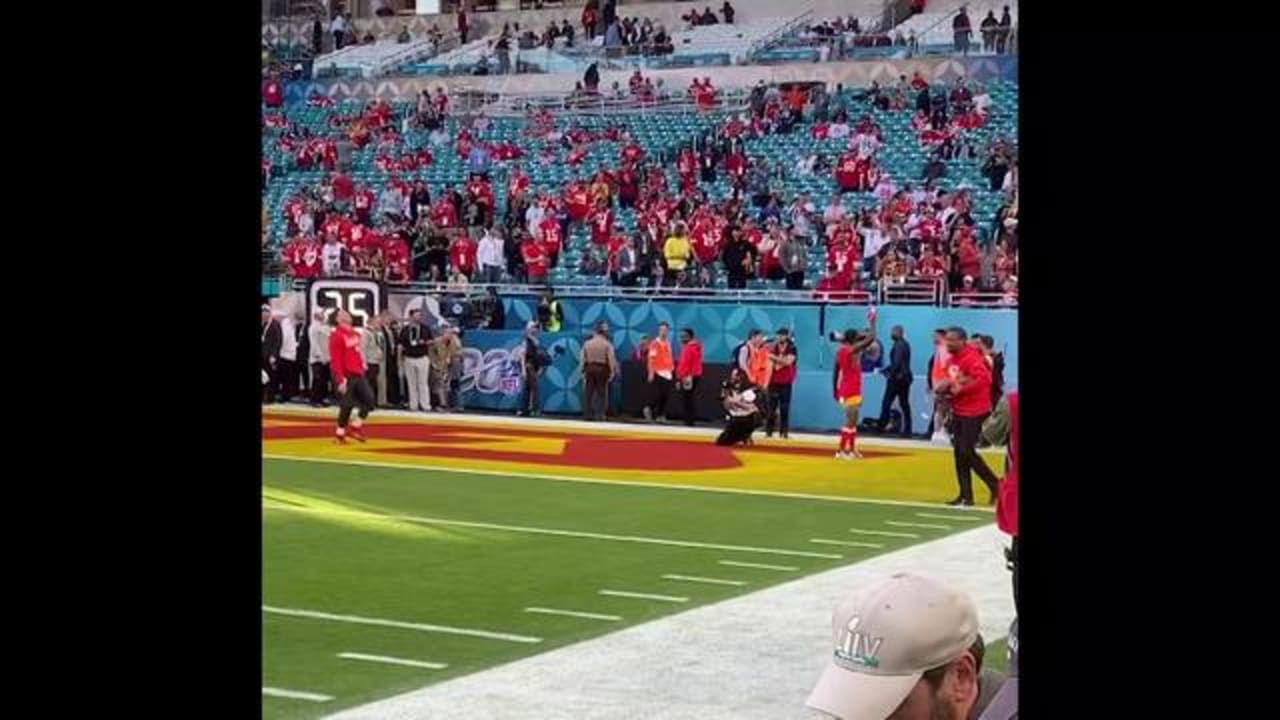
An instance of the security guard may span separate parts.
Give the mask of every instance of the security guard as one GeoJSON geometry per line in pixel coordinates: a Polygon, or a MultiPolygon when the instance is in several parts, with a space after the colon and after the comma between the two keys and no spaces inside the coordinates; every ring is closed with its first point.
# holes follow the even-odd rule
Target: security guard
{"type": "Polygon", "coordinates": [[[585,420],[604,420],[608,410],[608,384],[618,375],[618,364],[614,347],[610,341],[608,324],[601,320],[596,325],[594,334],[582,346],[580,356],[584,382],[583,411],[585,420]]]}

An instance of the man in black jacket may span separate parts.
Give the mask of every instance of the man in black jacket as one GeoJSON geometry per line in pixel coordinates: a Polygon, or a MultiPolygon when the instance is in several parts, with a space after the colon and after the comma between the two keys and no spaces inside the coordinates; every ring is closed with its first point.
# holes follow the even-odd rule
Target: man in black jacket
{"type": "Polygon", "coordinates": [[[953,27],[955,47],[955,52],[960,54],[967,55],[969,47],[969,41],[971,33],[971,25],[966,10],[962,7],[956,16],[953,20],[953,27]]]}
{"type": "Polygon", "coordinates": [[[893,401],[897,399],[903,418],[903,422],[899,432],[905,437],[911,437],[912,417],[909,400],[910,386],[913,379],[911,367],[911,349],[909,343],[905,340],[903,326],[895,325],[891,330],[892,345],[889,366],[882,371],[886,378],[886,387],[882,403],[878,426],[882,432],[887,428],[893,401]]]}
{"type": "Polygon", "coordinates": [[[280,353],[283,343],[283,335],[280,323],[272,317],[272,312],[269,305],[263,304],[261,308],[262,326],[262,369],[267,379],[264,386],[264,402],[274,402],[277,395],[280,379],[277,369],[280,353]]]}
{"type": "Polygon", "coordinates": [[[1012,22],[1008,4],[1003,9],[1003,13],[999,23],[998,30],[995,37],[996,43],[996,52],[1004,55],[1011,32],[1012,22]]]}

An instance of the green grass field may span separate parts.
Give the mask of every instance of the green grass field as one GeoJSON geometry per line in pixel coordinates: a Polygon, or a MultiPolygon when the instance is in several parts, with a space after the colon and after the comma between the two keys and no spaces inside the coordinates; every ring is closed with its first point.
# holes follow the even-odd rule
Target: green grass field
{"type": "MultiPolygon", "coordinates": [[[[264,609],[263,618],[264,686],[331,696],[327,702],[263,696],[263,715],[270,719],[315,717],[636,624],[973,527],[991,516],[981,513],[951,523],[947,512],[917,506],[813,500],[741,494],[264,459],[264,609]],[[483,631],[541,639],[535,643],[301,616],[296,611],[483,631]],[[343,652],[445,664],[439,670],[338,657],[343,652]],[[601,589],[688,598],[685,603],[600,595],[601,589]],[[531,613],[529,607],[616,616],[618,620],[531,613]],[[742,582],[734,585],[668,579],[667,574],[742,582]],[[725,564],[721,561],[777,566],[764,568],[725,564]]],[[[1003,650],[993,646],[992,665],[1003,664],[1003,650]]]]}

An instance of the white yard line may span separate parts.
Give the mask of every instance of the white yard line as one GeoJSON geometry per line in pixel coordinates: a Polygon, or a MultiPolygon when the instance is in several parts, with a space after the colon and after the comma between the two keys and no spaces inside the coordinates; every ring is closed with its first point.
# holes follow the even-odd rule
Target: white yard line
{"type": "Polygon", "coordinates": [[[330,720],[469,720],[478,717],[500,717],[504,720],[631,720],[635,718],[661,718],[665,720],[799,720],[811,717],[803,702],[831,656],[831,611],[853,590],[898,572],[913,571],[939,578],[968,593],[977,606],[983,637],[992,641],[1004,635],[1013,616],[1010,577],[1000,550],[1009,540],[992,525],[985,525],[865,560],[654,620],[333,715],[330,720]]]}
{"type": "Polygon", "coordinates": [[[842,555],[768,547],[732,545],[685,540],[609,534],[583,531],[534,527],[428,517],[343,510],[327,508],[313,508],[279,504],[273,504],[271,508],[283,511],[323,515],[369,517],[420,523],[424,524],[494,530],[508,532],[532,534],[680,547],[829,559],[842,559],[842,555]]]}
{"type": "Polygon", "coordinates": [[[897,527],[907,527],[927,529],[948,530],[953,528],[948,525],[935,524],[900,521],[886,520],[884,524],[897,527]]]}
{"type": "Polygon", "coordinates": [[[265,696],[283,698],[304,700],[316,702],[327,702],[333,700],[333,696],[316,693],[307,692],[283,689],[271,687],[262,687],[262,694],[265,696]]]}
{"type": "Polygon", "coordinates": [[[653,600],[662,602],[681,603],[688,602],[688,597],[643,593],[628,591],[624,591],[605,589],[601,589],[598,594],[607,596],[628,598],[653,600]]]}
{"type": "Polygon", "coordinates": [[[940,514],[918,512],[913,514],[920,518],[968,522],[990,522],[993,518],[971,515],[967,516],[940,514]]]}
{"type": "Polygon", "coordinates": [[[330,621],[390,627],[433,633],[449,634],[530,644],[542,642],[542,638],[515,634],[439,625],[339,614],[312,610],[274,607],[263,605],[261,610],[266,613],[288,616],[330,621]]]}
{"type": "Polygon", "coordinates": [[[618,621],[622,620],[622,616],[597,613],[538,607],[525,607],[524,612],[531,613],[563,616],[610,621],[618,621]]]}
{"type": "Polygon", "coordinates": [[[348,652],[338,653],[337,657],[344,659],[364,661],[429,669],[446,669],[449,664],[443,663],[399,658],[387,656],[348,652]]]}
{"type": "Polygon", "coordinates": [[[744,586],[748,584],[746,581],[683,575],[679,574],[663,574],[662,579],[678,581],[730,586],[744,586]]]}
{"type": "Polygon", "coordinates": [[[845,546],[850,547],[862,547],[866,548],[879,549],[885,547],[881,544],[832,539],[814,538],[808,541],[816,544],[845,546]]]}
{"type": "MultiPolygon", "coordinates": [[[[949,507],[944,503],[836,496],[791,492],[703,486],[621,479],[602,479],[589,477],[527,472],[517,470],[470,468],[336,458],[304,457],[264,452],[263,459],[326,464],[332,464],[459,474],[506,477],[616,486],[624,486],[737,495],[744,495],[863,504],[942,509],[949,507]]],[[[976,512],[992,512],[984,509],[976,512]]]]}
{"type": "Polygon", "coordinates": [[[913,539],[918,539],[920,536],[914,533],[899,532],[893,531],[882,531],[857,528],[852,528],[848,531],[857,534],[902,538],[913,539]]]}
{"type": "Polygon", "coordinates": [[[728,560],[719,560],[718,564],[727,566],[782,571],[795,571],[800,568],[793,566],[778,565],[728,560]]]}

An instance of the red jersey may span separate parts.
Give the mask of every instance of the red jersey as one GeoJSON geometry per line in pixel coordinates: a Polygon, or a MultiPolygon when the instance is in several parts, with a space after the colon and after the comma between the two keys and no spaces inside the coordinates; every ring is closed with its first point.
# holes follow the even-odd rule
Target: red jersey
{"type": "Polygon", "coordinates": [[[959,270],[962,275],[968,275],[977,279],[981,273],[982,258],[981,253],[973,243],[963,243],[958,247],[959,270]]]}
{"type": "Polygon", "coordinates": [[[457,238],[450,247],[449,254],[451,264],[465,274],[469,276],[474,272],[476,265],[477,244],[469,237],[463,234],[457,238]]]}
{"type": "Polygon", "coordinates": [[[700,263],[704,265],[713,262],[720,252],[720,242],[721,234],[709,220],[704,220],[696,223],[692,231],[691,236],[694,251],[700,263]]]}
{"type": "Polygon", "coordinates": [[[630,143],[622,151],[621,156],[624,163],[628,163],[635,164],[640,162],[643,158],[645,154],[643,149],[635,143],[630,143]]]}
{"type": "MultiPolygon", "coordinates": [[[[796,361],[786,366],[775,366],[771,378],[771,385],[790,385],[794,383],[797,373],[796,361]]],[[[786,348],[776,341],[769,348],[770,354],[782,356],[790,355],[794,358],[797,354],[795,344],[788,341],[786,348]]]]}
{"type": "Polygon", "coordinates": [[[527,271],[530,280],[540,280],[546,277],[548,266],[548,258],[542,245],[530,238],[521,245],[521,252],[527,271]]]}
{"type": "Polygon", "coordinates": [[[1015,537],[1018,535],[1018,476],[1020,433],[1018,391],[1014,390],[1006,394],[1010,426],[1007,453],[1006,473],[999,486],[996,513],[997,525],[1003,531],[1015,537]]]}
{"type": "Polygon", "coordinates": [[[930,257],[922,257],[917,266],[917,270],[918,274],[924,277],[939,277],[943,276],[947,273],[946,262],[941,256],[934,255],[930,257]]]}
{"type": "Polygon", "coordinates": [[[587,219],[592,207],[589,190],[579,182],[569,187],[566,193],[566,201],[571,219],[576,222],[581,222],[587,219]]]}
{"type": "Polygon", "coordinates": [[[448,200],[446,196],[437,201],[432,208],[432,221],[438,226],[442,228],[452,228],[458,225],[457,209],[454,207],[453,203],[448,200]]]}
{"type": "Polygon", "coordinates": [[[838,350],[835,357],[835,365],[838,370],[838,383],[836,389],[836,398],[842,401],[862,396],[862,376],[859,355],[849,345],[842,345],[838,350]]]}
{"type": "Polygon", "coordinates": [[[991,387],[992,380],[991,369],[982,352],[973,346],[966,344],[960,352],[951,355],[946,372],[953,381],[961,375],[968,377],[972,381],[963,387],[955,386],[952,393],[954,415],[961,417],[976,417],[991,413],[992,408],[991,387]]]}
{"type": "Polygon", "coordinates": [[[600,245],[606,244],[612,234],[614,223],[614,214],[611,209],[607,208],[597,208],[591,218],[591,238],[593,243],[600,245]]]}
{"type": "Polygon", "coordinates": [[[477,178],[472,180],[467,183],[466,188],[469,195],[473,202],[491,208],[493,207],[494,201],[492,189],[489,183],[477,178]]]}
{"type": "Polygon", "coordinates": [[[835,166],[836,182],[842,190],[852,190],[857,189],[859,177],[861,170],[858,160],[858,156],[851,153],[846,153],[840,157],[840,162],[835,166]]]}
{"type": "Polygon", "coordinates": [[[361,338],[357,330],[352,327],[337,326],[333,331],[329,340],[329,345],[331,369],[331,376],[340,382],[348,377],[362,375],[366,372],[365,360],[361,351],[361,338]]]}
{"type": "Polygon", "coordinates": [[[563,242],[561,235],[561,227],[559,221],[553,216],[547,216],[539,226],[541,233],[541,237],[540,244],[548,259],[558,257],[561,251],[563,242]]]}
{"type": "Polygon", "coordinates": [[[514,173],[509,182],[508,193],[511,198],[522,196],[527,191],[531,184],[530,177],[523,173],[514,173]]]}
{"type": "Polygon", "coordinates": [[[263,96],[264,102],[267,107],[277,108],[282,106],[284,98],[282,85],[277,80],[269,80],[264,84],[263,91],[263,96]]]}
{"type": "Polygon", "coordinates": [[[406,281],[411,279],[410,264],[410,253],[408,245],[400,236],[391,236],[384,244],[384,257],[386,268],[387,280],[406,281]]]}

